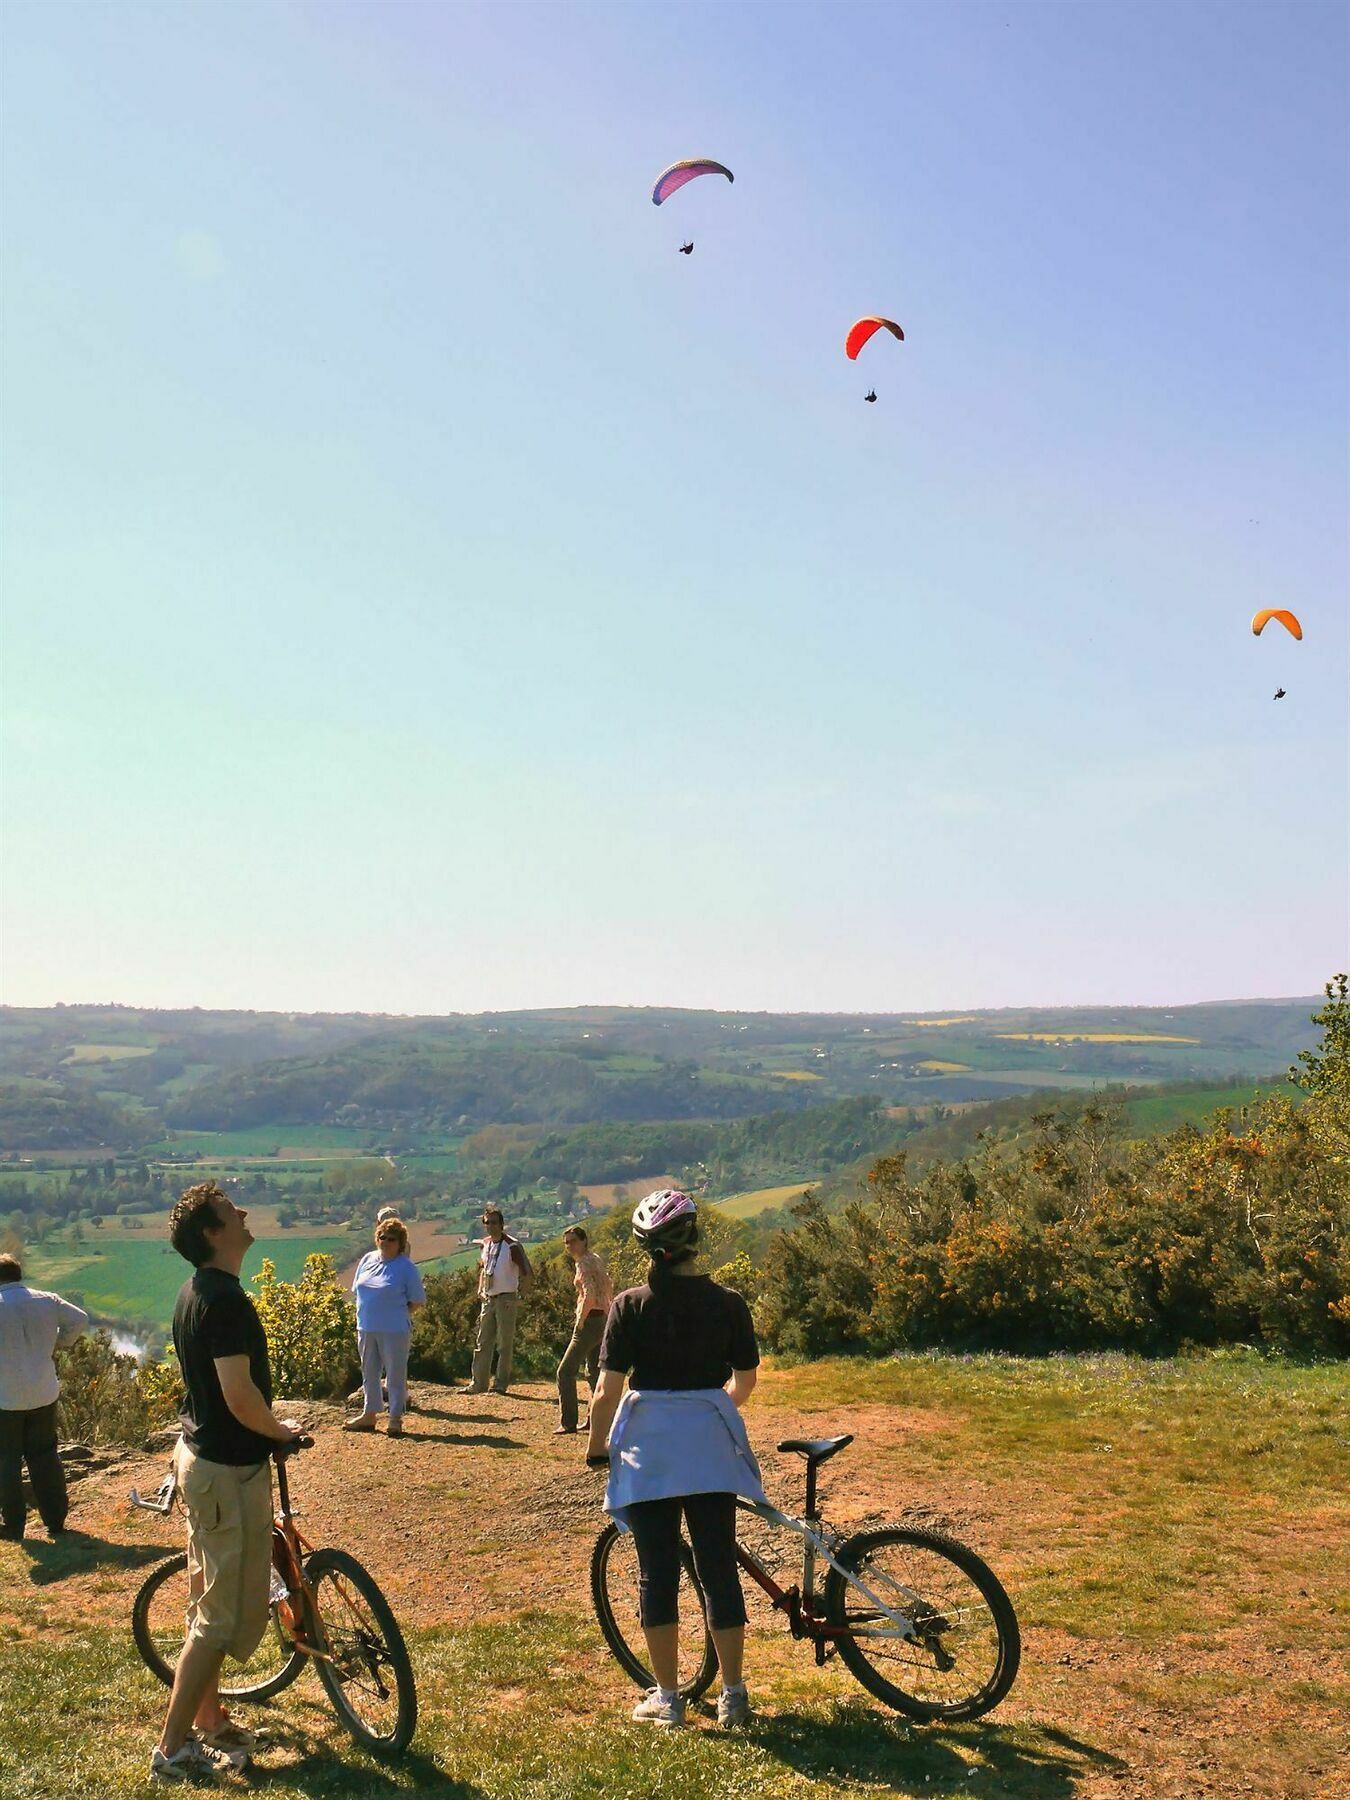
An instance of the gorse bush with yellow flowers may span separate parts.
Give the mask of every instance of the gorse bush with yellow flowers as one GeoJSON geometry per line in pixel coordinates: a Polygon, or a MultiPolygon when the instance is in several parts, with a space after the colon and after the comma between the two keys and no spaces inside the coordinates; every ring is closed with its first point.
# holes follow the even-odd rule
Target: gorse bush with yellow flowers
{"type": "Polygon", "coordinates": [[[272,1259],[266,1257],[252,1283],[256,1290],[255,1303],[267,1336],[273,1394],[291,1398],[330,1397],[345,1393],[359,1375],[354,1302],[337,1284],[333,1260],[324,1254],[308,1255],[298,1282],[279,1281],[272,1259]]]}
{"type": "Polygon", "coordinates": [[[795,1209],[797,1226],[771,1242],[760,1275],[758,1321],[768,1346],[807,1357],[842,1348],[882,1352],[906,1346],[943,1345],[1026,1351],[1116,1347],[1156,1352],[1239,1341],[1302,1354],[1345,1354],[1350,1346],[1350,1003],[1344,975],[1326,989],[1322,1042],[1292,1073],[1307,1095],[1299,1107],[1277,1094],[1247,1113],[1219,1112],[1205,1129],[1186,1126],[1159,1140],[1125,1141],[1111,1111],[1098,1105],[1036,1117],[1031,1141],[1013,1147],[990,1141],[965,1161],[938,1165],[911,1180],[902,1154],[880,1160],[870,1173],[871,1200],[831,1216],[810,1196],[795,1209]]]}

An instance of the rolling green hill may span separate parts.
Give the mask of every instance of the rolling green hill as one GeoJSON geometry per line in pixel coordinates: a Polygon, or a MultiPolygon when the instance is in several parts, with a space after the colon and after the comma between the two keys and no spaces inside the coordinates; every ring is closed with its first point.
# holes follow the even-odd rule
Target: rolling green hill
{"type": "Polygon", "coordinates": [[[353,1153],[391,1146],[434,1151],[442,1137],[491,1123],[567,1126],[606,1121],[715,1120],[808,1109],[852,1094],[892,1105],[970,1102],[1030,1092],[1277,1076],[1312,1039],[1313,999],[1225,1002],[1177,1008],[1019,1009],[923,1015],[785,1015],[604,1008],[434,1018],[150,1011],[116,1007],[0,1008],[0,1151],[132,1149],[162,1140],[163,1132],[247,1132],[299,1146],[302,1131],[349,1132],[353,1153]]]}

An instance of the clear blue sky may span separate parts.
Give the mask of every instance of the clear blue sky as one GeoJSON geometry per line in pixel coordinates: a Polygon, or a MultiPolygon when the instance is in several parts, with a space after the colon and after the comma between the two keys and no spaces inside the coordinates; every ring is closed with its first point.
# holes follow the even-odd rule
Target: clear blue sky
{"type": "Polygon", "coordinates": [[[847,1010],[1313,993],[1347,955],[1347,14],[1341,5],[146,5],[10,2],[4,11],[4,998],[431,1012],[589,1002],[847,1010]],[[650,184],[667,161],[703,153],[735,170],[651,207],[650,184]],[[878,309],[907,330],[846,362],[846,326],[878,309]],[[1248,628],[1267,604],[1299,612],[1306,641],[1248,628]]]}

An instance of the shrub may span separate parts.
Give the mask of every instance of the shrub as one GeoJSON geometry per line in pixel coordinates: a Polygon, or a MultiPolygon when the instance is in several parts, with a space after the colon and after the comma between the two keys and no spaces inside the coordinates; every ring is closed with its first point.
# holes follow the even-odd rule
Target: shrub
{"type": "Polygon", "coordinates": [[[168,1426],[176,1420],[182,1408],[184,1396],[181,1372],[175,1353],[170,1348],[159,1361],[144,1361],[137,1370],[137,1378],[146,1409],[147,1428],[152,1431],[168,1426]]]}
{"type": "MultiPolygon", "coordinates": [[[[1350,1160],[1339,1153],[1348,1054],[1329,1041],[1308,1063],[1311,1098],[1302,1108],[1274,1095],[1248,1116],[1221,1110],[1204,1131],[1188,1125],[1160,1140],[1128,1145],[1100,1107],[1037,1116],[1035,1138],[1019,1147],[985,1141],[966,1162],[934,1165],[911,1181],[902,1155],[885,1158],[871,1170],[872,1203],[829,1216],[812,1195],[794,1209],[795,1227],[773,1238],[764,1260],[756,1315],[768,1348],[808,1357],[835,1350],[931,1345],[1030,1351],[1113,1347],[1166,1353],[1187,1344],[1257,1343],[1301,1354],[1342,1354],[1350,1349],[1350,1160]]],[[[1338,993],[1321,1019],[1335,1015],[1350,1045],[1350,1008],[1338,993]]]]}
{"type": "Polygon", "coordinates": [[[796,1225],[772,1238],[763,1263],[755,1322],[768,1347],[808,1359],[833,1351],[861,1349],[867,1344],[875,1292],[874,1262],[877,1233],[876,1219],[868,1209],[854,1202],[838,1215],[828,1215],[816,1195],[809,1193],[791,1209],[796,1225]]]}
{"type": "Polygon", "coordinates": [[[102,1328],[84,1334],[57,1353],[56,1362],[62,1385],[57,1422],[62,1438],[89,1444],[140,1446],[149,1428],[147,1403],[139,1382],[136,1357],[115,1351],[109,1332],[102,1328]]]}
{"type": "Polygon", "coordinates": [[[270,1369],[274,1394],[291,1398],[324,1397],[345,1394],[359,1374],[354,1303],[337,1285],[333,1260],[324,1254],[307,1256],[299,1282],[278,1281],[273,1261],[265,1258],[253,1284],[257,1290],[256,1305],[267,1335],[270,1369]]]}

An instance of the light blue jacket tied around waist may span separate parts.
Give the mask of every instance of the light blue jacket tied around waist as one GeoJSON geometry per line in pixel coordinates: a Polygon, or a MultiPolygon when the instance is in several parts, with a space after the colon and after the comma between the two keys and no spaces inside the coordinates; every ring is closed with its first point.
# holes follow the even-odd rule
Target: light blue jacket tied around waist
{"type": "Polygon", "coordinates": [[[730,1492],[760,1503],[766,1503],[760,1473],[741,1414],[723,1389],[629,1391],[621,1400],[608,1439],[610,1462],[604,1506],[623,1531],[628,1529],[625,1508],[637,1502],[701,1493],[730,1492]]]}

